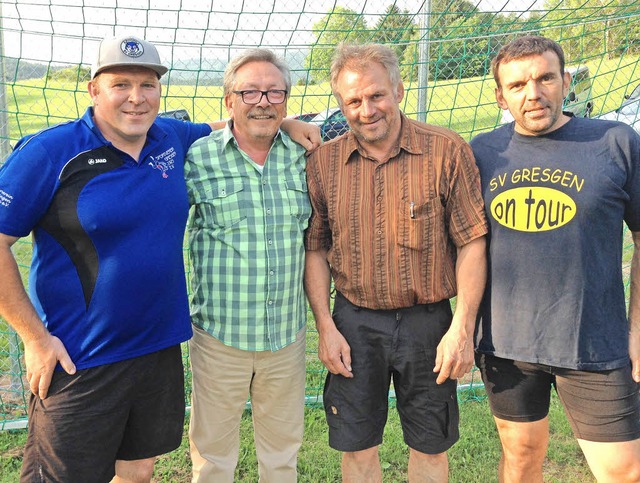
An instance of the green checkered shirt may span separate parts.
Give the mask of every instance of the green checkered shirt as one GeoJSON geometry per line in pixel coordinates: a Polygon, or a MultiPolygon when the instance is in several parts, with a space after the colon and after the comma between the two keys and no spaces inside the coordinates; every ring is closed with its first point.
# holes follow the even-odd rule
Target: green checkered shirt
{"type": "Polygon", "coordinates": [[[282,131],[277,134],[267,158],[262,174],[246,154],[240,150],[228,124],[225,129],[216,131],[194,143],[187,154],[185,171],[190,203],[192,207],[188,227],[192,276],[191,316],[193,322],[226,345],[248,351],[277,350],[295,341],[296,335],[306,322],[306,300],[303,289],[304,256],[303,235],[311,213],[306,181],[304,148],[295,143],[282,131]]]}

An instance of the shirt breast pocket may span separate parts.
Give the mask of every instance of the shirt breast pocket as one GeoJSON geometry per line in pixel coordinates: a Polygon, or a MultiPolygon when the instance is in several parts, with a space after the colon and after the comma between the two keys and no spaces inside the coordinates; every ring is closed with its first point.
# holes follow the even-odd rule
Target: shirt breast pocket
{"type": "Polygon", "coordinates": [[[223,179],[212,180],[210,183],[204,183],[195,191],[195,203],[198,216],[204,226],[213,226],[223,228],[227,228],[239,223],[246,218],[246,207],[244,201],[244,186],[241,179],[223,179]]]}
{"type": "Polygon", "coordinates": [[[305,179],[287,178],[285,180],[289,205],[290,215],[299,219],[302,223],[306,223],[310,217],[311,213],[311,207],[308,192],[308,188],[305,179]]]}
{"type": "Polygon", "coordinates": [[[399,205],[397,239],[398,245],[416,250],[423,250],[433,248],[437,242],[436,238],[439,233],[444,233],[444,208],[439,196],[422,203],[417,203],[400,200],[399,205]]]}

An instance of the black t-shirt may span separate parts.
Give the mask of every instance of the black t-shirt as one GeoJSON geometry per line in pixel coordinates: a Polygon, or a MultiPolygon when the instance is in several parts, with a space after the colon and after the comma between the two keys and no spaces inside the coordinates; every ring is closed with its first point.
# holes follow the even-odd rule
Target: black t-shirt
{"type": "Polygon", "coordinates": [[[544,136],[524,136],[515,132],[513,123],[476,137],[471,143],[480,172],[486,210],[490,225],[489,246],[489,281],[480,312],[480,322],[476,338],[477,350],[504,358],[583,370],[605,370],[628,365],[628,332],[622,271],[622,243],[623,221],[634,231],[640,231],[640,137],[629,127],[622,123],[573,118],[567,124],[544,136]]]}

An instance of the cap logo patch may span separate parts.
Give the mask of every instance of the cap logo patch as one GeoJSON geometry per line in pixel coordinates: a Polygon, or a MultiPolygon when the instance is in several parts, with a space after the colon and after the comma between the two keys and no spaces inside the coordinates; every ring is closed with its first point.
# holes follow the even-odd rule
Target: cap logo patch
{"type": "Polygon", "coordinates": [[[129,57],[136,58],[141,57],[144,53],[144,49],[141,43],[134,39],[125,39],[121,44],[121,51],[129,57]]]}

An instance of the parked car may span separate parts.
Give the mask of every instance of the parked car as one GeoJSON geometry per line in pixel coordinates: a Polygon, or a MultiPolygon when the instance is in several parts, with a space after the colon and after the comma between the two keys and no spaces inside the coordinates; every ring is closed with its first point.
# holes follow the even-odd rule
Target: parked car
{"type": "Polygon", "coordinates": [[[344,116],[339,107],[333,107],[319,113],[309,113],[291,116],[293,118],[307,122],[313,123],[319,126],[321,130],[322,137],[324,141],[332,139],[348,131],[349,127],[344,116]]]}
{"type": "Polygon", "coordinates": [[[590,117],[593,111],[593,101],[591,97],[592,84],[589,70],[587,66],[572,67],[567,69],[571,76],[570,92],[565,99],[563,109],[573,113],[577,116],[584,117],[590,117]]]}
{"type": "Polygon", "coordinates": [[[316,112],[312,113],[305,113],[297,115],[292,115],[288,117],[299,120],[306,122],[310,122],[314,117],[318,115],[318,114],[319,113],[316,112]]]}
{"type": "MultiPolygon", "coordinates": [[[[571,81],[569,93],[564,100],[563,111],[568,111],[579,117],[590,117],[593,110],[593,102],[591,96],[591,91],[592,85],[589,70],[587,66],[580,66],[576,67],[570,67],[565,70],[571,75],[571,81]]],[[[513,117],[508,110],[503,110],[501,121],[502,124],[513,121],[513,117]]]]}
{"type": "Polygon", "coordinates": [[[158,117],[166,117],[173,118],[184,121],[190,121],[190,117],[188,113],[185,109],[178,109],[176,110],[164,111],[158,113],[158,117]]]}
{"type": "Polygon", "coordinates": [[[624,100],[618,109],[597,116],[598,119],[611,120],[615,120],[623,122],[632,126],[640,134],[640,84],[635,87],[632,93],[624,96],[624,100]]]}
{"type": "Polygon", "coordinates": [[[346,133],[349,129],[349,127],[345,117],[339,107],[330,108],[316,115],[316,116],[309,121],[319,126],[321,130],[323,140],[329,140],[346,133]]]}
{"type": "Polygon", "coordinates": [[[624,96],[625,100],[619,109],[620,109],[624,107],[629,104],[633,103],[638,99],[640,99],[640,84],[638,84],[633,90],[631,93],[624,96]]]}

